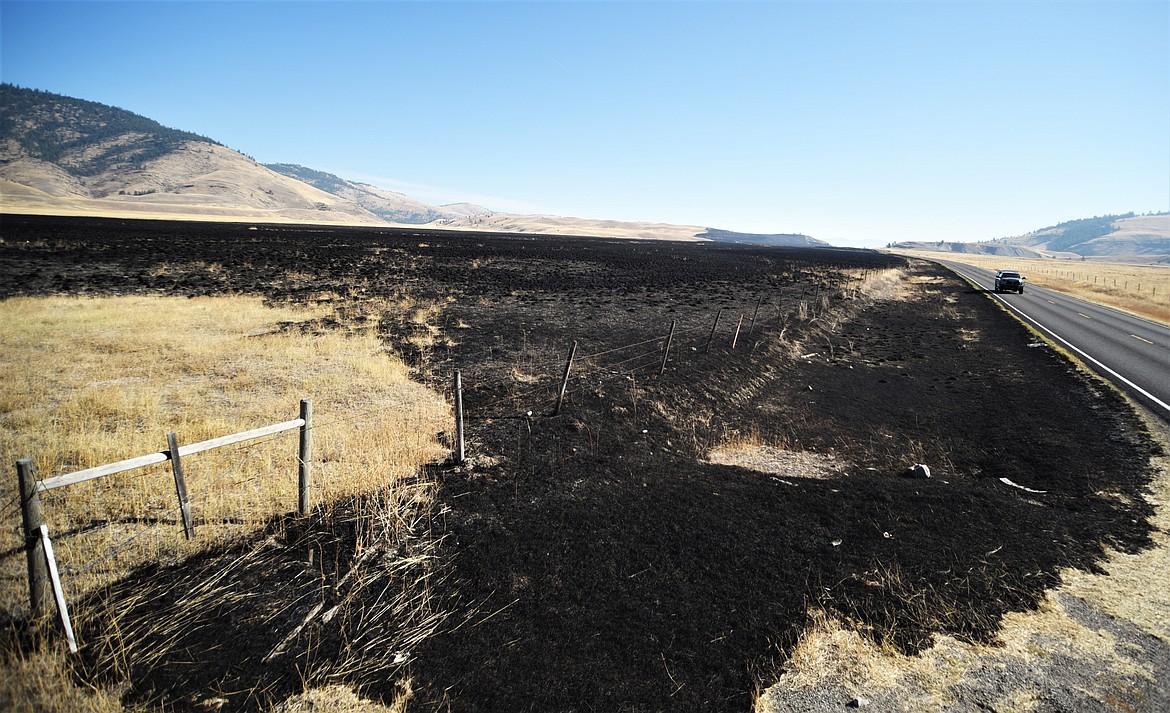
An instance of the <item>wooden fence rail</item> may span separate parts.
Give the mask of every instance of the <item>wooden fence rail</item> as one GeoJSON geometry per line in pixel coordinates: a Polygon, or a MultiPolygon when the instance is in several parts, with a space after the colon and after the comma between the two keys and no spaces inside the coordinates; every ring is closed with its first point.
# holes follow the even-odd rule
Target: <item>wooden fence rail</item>
{"type": "MultiPolygon", "coordinates": [[[[50,477],[38,482],[37,489],[42,492],[167,461],[171,459],[169,448],[158,452],[66,474],[50,477]]],[[[305,426],[305,419],[298,418],[292,420],[187,445],[180,445],[177,450],[180,458],[213,449],[284,432],[305,426]]]]}
{"type": "Polygon", "coordinates": [[[307,515],[310,509],[312,421],[312,404],[310,399],[301,399],[300,418],[182,446],[178,444],[174,433],[168,433],[168,448],[163,451],[52,477],[37,481],[32,458],[22,458],[16,464],[21,496],[22,517],[29,572],[30,605],[34,621],[43,618],[49,603],[48,571],[54,563],[46,561],[46,545],[47,532],[42,530],[43,522],[40,494],[55,489],[171,460],[176,481],[176,490],[183,512],[183,526],[188,539],[194,536],[180,463],[182,457],[296,429],[301,430],[298,451],[298,511],[300,515],[307,515]]]}

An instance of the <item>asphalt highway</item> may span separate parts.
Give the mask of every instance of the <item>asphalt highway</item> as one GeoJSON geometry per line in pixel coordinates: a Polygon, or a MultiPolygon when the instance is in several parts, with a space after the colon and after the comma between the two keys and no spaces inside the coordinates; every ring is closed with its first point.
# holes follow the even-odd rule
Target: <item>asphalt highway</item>
{"type": "Polygon", "coordinates": [[[1076,355],[1090,368],[1128,393],[1162,419],[1170,424],[1170,327],[1106,307],[1087,302],[1056,292],[1025,283],[1025,293],[993,293],[994,271],[946,261],[938,262],[988,293],[1026,322],[1076,355]]]}

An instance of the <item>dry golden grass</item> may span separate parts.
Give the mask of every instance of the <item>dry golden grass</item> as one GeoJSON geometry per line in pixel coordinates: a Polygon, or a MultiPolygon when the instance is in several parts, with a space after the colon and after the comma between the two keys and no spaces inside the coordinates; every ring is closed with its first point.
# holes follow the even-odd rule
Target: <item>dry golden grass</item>
{"type": "Polygon", "coordinates": [[[72,713],[121,713],[123,708],[117,695],[110,692],[84,690],[74,685],[70,678],[69,665],[65,658],[69,655],[63,648],[26,653],[14,652],[8,659],[0,662],[0,709],[12,713],[42,713],[58,711],[72,713]]]}
{"type": "Polygon", "coordinates": [[[1015,269],[1025,275],[1029,283],[1068,294],[1078,298],[1112,307],[1164,323],[1170,324],[1170,265],[1138,265],[1119,263],[1013,258],[945,252],[915,251],[897,251],[898,254],[914,257],[947,260],[986,269],[1015,269]]]}
{"type": "Polygon", "coordinates": [[[971,685],[971,673],[989,669],[1011,671],[1005,678],[1012,681],[980,702],[996,710],[1024,712],[1035,710],[1036,696],[1044,696],[1043,681],[1034,679],[1054,658],[1066,656],[1105,668],[1113,676],[1148,679],[1154,674],[1127,645],[1102,631],[1088,627],[1069,615],[1055,596],[1050,595],[1037,612],[1006,614],[999,646],[982,646],[961,642],[950,636],[938,636],[930,650],[913,657],[876,645],[857,631],[843,626],[821,611],[812,612],[813,622],[785,663],[786,671],[778,684],[757,696],[755,713],[791,709],[783,704],[787,694],[843,687],[850,695],[899,701],[897,707],[880,706],[880,710],[927,711],[965,710],[974,708],[970,697],[961,702],[955,698],[963,687],[971,685]]]}
{"type": "Polygon", "coordinates": [[[410,694],[409,690],[403,692],[398,699],[389,706],[363,699],[346,687],[335,685],[311,690],[290,699],[272,709],[274,713],[399,713],[405,710],[405,706],[410,694]]]}
{"type": "Polygon", "coordinates": [[[744,432],[732,432],[724,443],[709,451],[706,458],[708,462],[739,467],[774,476],[797,478],[811,478],[826,479],[840,477],[845,473],[846,464],[837,461],[834,456],[793,449],[786,443],[765,440],[755,428],[751,427],[744,432]]]}
{"type": "MultiPolygon", "coordinates": [[[[390,501],[419,498],[418,487],[395,488],[395,483],[446,452],[435,436],[448,425],[449,407],[441,396],[410,380],[409,370],[366,329],[309,334],[294,326],[328,316],[324,312],[268,308],[257,298],[229,297],[191,299],[142,296],[110,298],[13,298],[0,302],[0,455],[10,469],[17,458],[32,457],[40,478],[164,450],[168,430],[189,443],[297,418],[300,397],[313,398],[313,504],[329,503],[355,493],[386,489],[390,501]]],[[[256,529],[270,517],[297,509],[297,432],[189,456],[183,462],[198,538],[186,543],[178,526],[173,478],[165,463],[51,491],[43,496],[43,508],[70,600],[109,583],[139,563],[181,558],[256,529]]],[[[55,691],[65,710],[109,710],[100,694],[85,704],[65,702],[87,696],[69,687],[52,648],[0,665],[0,702],[28,698],[30,685],[55,691]],[[41,682],[22,683],[24,671],[46,670],[41,682]]],[[[10,554],[0,561],[0,608],[14,615],[27,611],[28,600],[15,473],[0,479],[0,549],[10,554]]]]}
{"type": "MultiPolygon", "coordinates": [[[[1045,693],[1045,669],[1081,663],[1099,679],[1152,679],[1154,672],[1136,647],[1101,629],[1089,626],[1066,610],[1062,597],[1072,596],[1165,642],[1170,642],[1170,593],[1158,578],[1170,565],[1170,459],[1162,456],[1153,460],[1157,474],[1147,498],[1154,506],[1152,547],[1135,554],[1113,552],[1103,564],[1104,575],[1068,569],[1061,573],[1062,585],[1050,593],[1037,611],[1008,613],[1003,619],[997,646],[969,644],[949,636],[937,635],[933,646],[915,656],[904,655],[891,646],[882,646],[818,609],[810,612],[812,623],[783,664],[783,672],[757,695],[755,713],[791,710],[791,700],[807,702],[809,693],[836,687],[855,695],[899,701],[898,706],[881,709],[937,711],[971,707],[969,698],[962,706],[955,700],[956,692],[971,685],[973,672],[996,670],[1016,671],[1012,684],[998,690],[999,700],[989,701],[997,711],[1035,711],[1036,695],[1045,693]]],[[[897,586],[884,571],[877,578],[882,586],[897,586]]],[[[1166,432],[1151,424],[1165,447],[1169,445],[1166,432]]],[[[1071,685],[1068,680],[1051,685],[1071,685]]]]}

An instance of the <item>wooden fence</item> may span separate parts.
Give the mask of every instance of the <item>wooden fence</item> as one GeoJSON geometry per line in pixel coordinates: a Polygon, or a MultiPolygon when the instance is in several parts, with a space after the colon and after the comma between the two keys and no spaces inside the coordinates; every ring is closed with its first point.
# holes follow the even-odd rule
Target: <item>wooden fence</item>
{"type": "Polygon", "coordinates": [[[200,442],[179,446],[175,432],[168,433],[166,450],[37,481],[32,458],[21,458],[16,465],[19,483],[25,547],[27,555],[30,604],[33,619],[38,620],[46,614],[51,590],[57,604],[59,614],[72,650],[77,651],[46,525],[43,521],[40,494],[55,489],[167,461],[171,463],[184,533],[187,539],[194,539],[194,528],[182,465],[182,457],[297,429],[300,433],[298,453],[298,511],[301,516],[309,513],[311,498],[312,401],[303,398],[300,403],[300,416],[295,419],[200,442]]]}

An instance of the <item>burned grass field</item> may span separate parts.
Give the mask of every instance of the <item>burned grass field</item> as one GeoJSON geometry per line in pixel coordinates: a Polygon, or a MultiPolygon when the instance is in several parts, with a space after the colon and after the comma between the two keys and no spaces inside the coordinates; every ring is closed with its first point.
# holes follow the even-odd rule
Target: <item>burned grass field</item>
{"type": "MultiPolygon", "coordinates": [[[[288,330],[372,330],[430,386],[447,390],[456,369],[463,375],[468,461],[435,463],[422,474],[434,496],[397,547],[427,552],[428,634],[396,648],[350,646],[355,616],[307,626],[276,662],[260,662],[317,603],[297,594],[304,525],[263,532],[267,548],[286,548],[289,588],[265,586],[266,610],[286,608],[287,620],[249,614],[254,600],[235,597],[161,649],[152,666],[123,671],[126,701],[202,710],[211,691],[231,709],[261,709],[300,691],[313,657],[346,656],[325,678],[416,710],[745,710],[776,677],[815,613],[831,616],[889,649],[913,654],[941,633],[972,642],[993,642],[1004,614],[1035,608],[1066,568],[1096,571],[1109,549],[1133,553],[1151,544],[1150,457],[1161,452],[1122,397],[1083,374],[975,290],[935,265],[870,252],[378,230],[182,224],[5,217],[0,255],[2,294],[258,294],[275,304],[334,303],[333,317],[287,325],[288,330]],[[578,346],[561,412],[551,416],[572,342],[578,346]],[[931,467],[929,480],[906,477],[915,462],[931,467]],[[663,356],[672,321],[677,329],[663,370],[663,356]]],[[[79,606],[128,607],[145,623],[167,611],[166,596],[146,604],[131,594],[146,582],[190,577],[190,566],[143,570],[79,606]]],[[[357,567],[357,546],[344,538],[330,563],[334,585],[357,567]]],[[[102,685],[119,683],[92,650],[75,675],[102,685]]],[[[389,590],[357,587],[357,599],[389,590]]],[[[260,586],[255,571],[239,580],[260,586]]]]}

